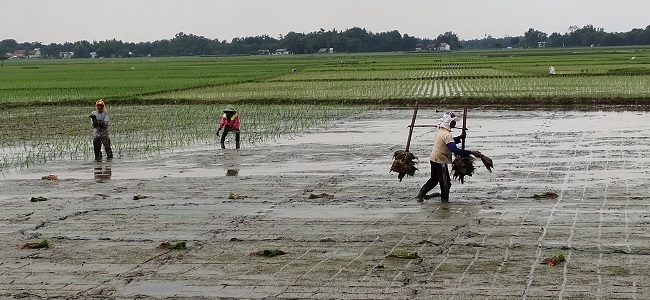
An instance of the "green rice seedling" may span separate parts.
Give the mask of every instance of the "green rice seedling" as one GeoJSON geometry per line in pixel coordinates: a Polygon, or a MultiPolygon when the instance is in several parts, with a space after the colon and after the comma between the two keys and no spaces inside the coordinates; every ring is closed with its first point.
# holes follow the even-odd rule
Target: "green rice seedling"
{"type": "MultiPolygon", "coordinates": [[[[154,105],[142,106],[109,104],[108,108],[111,115],[111,138],[115,156],[145,157],[176,149],[201,145],[213,145],[218,143],[218,139],[215,135],[223,106],[217,105],[154,105]]],[[[44,108],[48,113],[38,117],[40,122],[34,122],[39,108],[15,108],[0,112],[0,130],[9,134],[0,136],[0,165],[3,170],[16,167],[25,168],[51,161],[88,159],[92,158],[92,127],[86,116],[93,109],[86,107],[53,106],[44,108]]],[[[299,133],[305,129],[365,111],[370,108],[366,106],[283,105],[243,105],[238,105],[242,119],[242,143],[253,145],[288,135],[299,133]]]]}

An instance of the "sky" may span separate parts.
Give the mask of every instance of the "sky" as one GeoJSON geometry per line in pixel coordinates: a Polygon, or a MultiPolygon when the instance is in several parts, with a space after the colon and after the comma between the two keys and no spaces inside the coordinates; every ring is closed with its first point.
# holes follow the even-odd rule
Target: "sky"
{"type": "Polygon", "coordinates": [[[0,22],[0,40],[11,39],[21,42],[59,43],[86,40],[91,42],[114,39],[130,42],[139,42],[171,39],[179,32],[230,42],[235,37],[266,35],[277,38],[290,32],[307,33],[322,29],[342,31],[356,26],[374,33],[397,30],[401,33],[420,38],[433,38],[450,30],[462,40],[479,39],[488,35],[499,37],[523,35],[530,27],[549,34],[556,32],[564,34],[570,26],[576,25],[580,28],[590,24],[607,32],[627,32],[634,28],[646,28],[650,23],[650,0],[400,0],[138,0],[32,0],[25,2],[3,0],[0,22]]]}

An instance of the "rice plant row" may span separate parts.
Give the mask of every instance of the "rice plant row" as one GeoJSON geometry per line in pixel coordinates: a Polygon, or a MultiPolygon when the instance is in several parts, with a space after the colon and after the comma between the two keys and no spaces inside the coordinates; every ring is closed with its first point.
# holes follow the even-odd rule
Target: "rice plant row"
{"type": "MultiPolygon", "coordinates": [[[[93,158],[91,136],[92,129],[88,116],[93,108],[57,106],[45,108],[23,108],[0,111],[0,131],[7,133],[0,136],[0,171],[18,167],[25,167],[49,161],[89,159],[93,158]]],[[[206,145],[218,144],[216,133],[222,107],[210,105],[109,106],[111,117],[111,139],[116,157],[144,157],[167,151],[199,144],[206,145]]],[[[294,134],[314,126],[362,112],[369,107],[363,106],[276,105],[238,105],[242,120],[241,131],[242,143],[250,145],[267,141],[288,134],[294,134]]]]}
{"type": "Polygon", "coordinates": [[[166,93],[154,96],[175,99],[229,99],[241,101],[255,99],[319,100],[342,99],[372,99],[376,100],[395,99],[446,98],[452,97],[500,99],[529,98],[569,98],[573,97],[616,98],[648,98],[650,90],[650,81],[647,76],[609,76],[587,77],[561,77],[545,76],[538,77],[456,79],[438,80],[434,79],[426,80],[351,81],[274,82],[250,83],[219,87],[214,87],[166,93]]]}

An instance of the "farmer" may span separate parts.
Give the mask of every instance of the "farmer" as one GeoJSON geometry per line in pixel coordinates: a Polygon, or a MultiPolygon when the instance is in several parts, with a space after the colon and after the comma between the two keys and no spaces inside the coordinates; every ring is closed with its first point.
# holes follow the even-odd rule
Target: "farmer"
{"type": "Polygon", "coordinates": [[[439,121],[438,128],[434,141],[433,149],[430,156],[431,172],[431,177],[421,188],[416,198],[418,202],[422,202],[427,195],[436,185],[440,184],[441,196],[441,202],[448,202],[451,184],[448,165],[452,163],[452,153],[465,157],[470,155],[479,156],[482,154],[478,151],[470,151],[457,148],[456,144],[461,142],[466,137],[465,132],[458,137],[452,138],[451,129],[455,127],[457,119],[456,114],[452,112],[446,112],[439,121]]]}
{"type": "Polygon", "coordinates": [[[102,157],[101,148],[102,143],[106,152],[107,159],[112,159],[113,155],[111,147],[111,143],[109,135],[109,114],[106,110],[104,101],[100,99],[95,104],[97,109],[91,113],[90,117],[92,121],[93,131],[93,147],[95,156],[95,160],[101,161],[102,157]]]}
{"type": "Polygon", "coordinates": [[[240,121],[239,116],[237,112],[232,105],[228,105],[223,111],[223,114],[219,124],[219,128],[217,132],[217,137],[223,127],[224,131],[221,137],[221,148],[225,150],[225,140],[227,135],[230,131],[234,132],[235,136],[236,145],[236,149],[240,149],[240,121]]]}

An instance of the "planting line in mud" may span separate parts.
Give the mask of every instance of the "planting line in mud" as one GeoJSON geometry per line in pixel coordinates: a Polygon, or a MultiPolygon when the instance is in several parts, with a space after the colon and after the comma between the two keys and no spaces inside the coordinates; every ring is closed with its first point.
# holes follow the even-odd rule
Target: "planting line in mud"
{"type": "MultiPolygon", "coordinates": [[[[543,241],[547,233],[547,231],[553,219],[553,217],[559,205],[562,200],[567,184],[570,180],[570,176],[567,172],[563,181],[563,186],[560,192],[556,202],[551,209],[549,215],[547,219],[547,223],[542,227],[542,232],[538,240],[537,251],[535,257],[531,266],[530,270],[524,291],[523,290],[522,300],[525,300],[528,295],[531,286],[534,279],[534,275],[536,267],[541,263],[542,259],[542,250],[543,241]]],[[[574,149],[573,159],[571,159],[571,163],[567,166],[567,171],[572,169],[575,159],[577,153],[574,149]]],[[[567,280],[566,279],[566,274],[563,274],[563,281],[567,280]]],[[[562,289],[559,293],[563,293],[562,289]]]]}
{"type": "MultiPolygon", "coordinates": [[[[229,152],[212,149],[173,153],[153,161],[117,160],[112,165],[119,175],[101,183],[93,180],[93,164],[47,168],[0,181],[1,222],[6,243],[13,244],[41,236],[51,238],[52,249],[32,251],[4,248],[0,268],[11,287],[0,287],[0,298],[15,295],[10,289],[28,292],[35,297],[106,297],[122,300],[140,296],[161,299],[209,296],[229,298],[364,299],[497,299],[544,298],[575,299],[646,298],[649,293],[646,266],[650,259],[646,228],[650,220],[650,190],[646,169],[650,163],[645,139],[621,145],[620,126],[611,131],[592,130],[589,126],[617,118],[597,113],[481,112],[469,148],[480,150],[500,163],[493,174],[482,168],[463,185],[453,184],[451,203],[441,204],[437,198],[418,205],[412,196],[427,178],[432,132],[417,131],[414,151],[423,160],[419,173],[400,182],[387,170],[392,152],[403,147],[404,131],[391,118],[396,115],[410,119],[412,112],[390,111],[367,118],[262,147],[241,149],[238,158],[239,177],[223,176],[223,170],[231,168],[229,152]],[[154,243],[171,238],[188,240],[188,250],[173,252],[156,250],[154,243]],[[555,267],[540,264],[544,256],[559,249],[566,252],[567,261],[555,267]],[[273,257],[250,256],[252,250],[287,249],[288,255],[273,257]],[[576,127],[593,117],[600,118],[571,133],[557,124],[577,118],[576,127]],[[419,259],[386,258],[387,253],[405,251],[421,253],[419,259]],[[558,199],[531,199],[530,194],[551,190],[559,193],[558,199]],[[51,196],[49,202],[31,203],[24,196],[33,193],[51,196]],[[39,180],[53,169],[62,180],[54,182],[39,180]],[[133,202],[130,198],[136,191],[154,198],[133,202]],[[308,194],[331,193],[332,199],[308,199],[308,194]],[[226,200],[229,192],[243,193],[247,199],[226,200]],[[109,194],[106,199],[93,196],[97,192],[109,194]],[[520,126],[508,126],[513,118],[520,126]],[[141,175],[150,168],[159,170],[141,175]]],[[[623,116],[640,118],[638,114],[628,113],[623,116]]]]}

